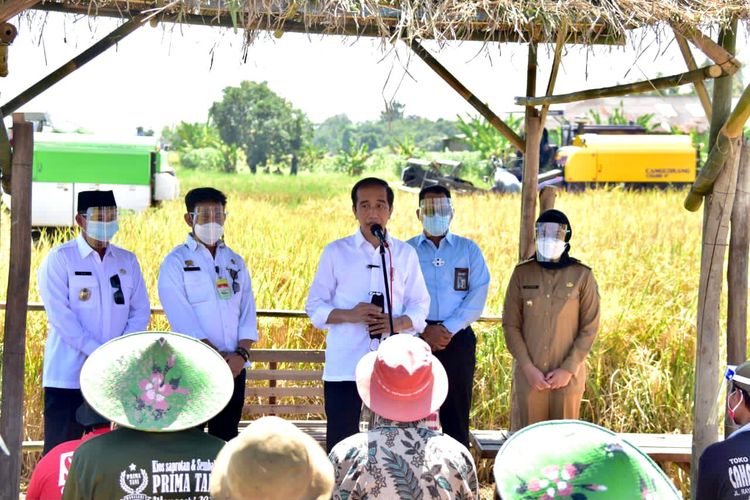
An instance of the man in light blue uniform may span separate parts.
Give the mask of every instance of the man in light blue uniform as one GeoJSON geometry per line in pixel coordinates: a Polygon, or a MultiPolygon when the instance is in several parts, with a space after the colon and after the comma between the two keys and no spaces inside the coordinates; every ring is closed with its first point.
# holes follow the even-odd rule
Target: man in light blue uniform
{"type": "Polygon", "coordinates": [[[431,347],[434,354],[445,367],[449,381],[448,395],[439,412],[440,421],[444,432],[468,447],[469,443],[469,414],[471,406],[473,379],[476,361],[476,338],[470,324],[479,318],[484,308],[490,280],[490,276],[481,251],[474,241],[450,233],[449,228],[453,213],[450,191],[442,186],[436,185],[422,189],[419,195],[420,207],[416,213],[423,226],[424,232],[408,241],[417,251],[421,268],[431,298],[427,324],[422,337],[431,347]]]}

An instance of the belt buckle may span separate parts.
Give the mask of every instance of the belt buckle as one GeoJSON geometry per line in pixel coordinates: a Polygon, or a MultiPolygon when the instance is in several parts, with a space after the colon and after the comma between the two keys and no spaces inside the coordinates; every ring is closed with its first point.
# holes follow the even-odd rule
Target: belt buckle
{"type": "Polygon", "coordinates": [[[374,351],[378,350],[380,343],[381,339],[374,337],[370,339],[369,349],[370,351],[374,351]]]}

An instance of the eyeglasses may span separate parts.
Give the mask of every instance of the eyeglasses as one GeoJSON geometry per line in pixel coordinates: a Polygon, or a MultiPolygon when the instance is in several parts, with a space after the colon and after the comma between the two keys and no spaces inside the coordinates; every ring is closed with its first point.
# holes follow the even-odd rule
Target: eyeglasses
{"type": "Polygon", "coordinates": [[[110,282],[111,286],[115,289],[113,296],[115,304],[120,305],[124,305],[125,301],[124,294],[122,288],[120,279],[118,273],[110,277],[110,282]]]}
{"type": "Polygon", "coordinates": [[[225,220],[228,215],[228,212],[221,210],[197,210],[193,212],[189,212],[195,222],[220,221],[225,220]]]}

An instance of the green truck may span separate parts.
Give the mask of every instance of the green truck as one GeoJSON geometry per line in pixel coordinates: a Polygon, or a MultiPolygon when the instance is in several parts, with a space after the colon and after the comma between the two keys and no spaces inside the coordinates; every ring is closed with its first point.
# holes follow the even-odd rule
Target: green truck
{"type": "MultiPolygon", "coordinates": [[[[160,201],[176,199],[179,195],[179,182],[172,167],[168,164],[166,152],[160,150],[154,137],[109,138],[95,135],[36,132],[34,136],[34,146],[32,184],[32,226],[44,227],[73,226],[77,196],[80,191],[93,190],[113,190],[119,208],[140,212],[160,201]]],[[[4,193],[4,202],[9,201],[4,193]]]]}

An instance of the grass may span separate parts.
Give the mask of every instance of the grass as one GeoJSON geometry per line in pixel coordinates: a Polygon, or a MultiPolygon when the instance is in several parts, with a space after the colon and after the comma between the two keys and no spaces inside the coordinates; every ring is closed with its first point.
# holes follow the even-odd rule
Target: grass
{"type": "MultiPolygon", "coordinates": [[[[589,378],[581,417],[620,432],[690,432],[695,348],[695,321],[700,250],[700,215],[686,212],[682,207],[683,192],[598,190],[581,193],[560,193],[556,206],[570,215],[573,232],[571,254],[593,267],[602,299],[602,325],[589,360],[589,378]]],[[[332,240],[351,234],[356,228],[348,192],[354,179],[341,175],[304,173],[295,178],[269,175],[181,173],[183,192],[198,185],[214,185],[229,194],[226,242],[247,260],[259,309],[302,309],[323,246],[332,240]]],[[[500,315],[505,288],[516,260],[520,202],[516,196],[478,195],[455,197],[456,215],[451,229],[476,241],[483,251],[493,278],[484,314],[500,315]]],[[[185,205],[175,200],[144,213],[123,218],[115,242],[137,253],[153,305],[158,302],[156,283],[159,264],[165,255],[184,239],[189,229],[182,220],[185,205]]],[[[471,426],[478,428],[508,427],[511,358],[505,346],[500,326],[478,325],[478,361],[471,426]]],[[[43,313],[29,313],[27,333],[26,368],[25,439],[42,439],[42,404],[41,371],[46,325],[43,313]]],[[[264,319],[260,321],[261,347],[320,348],[324,343],[324,333],[313,329],[306,320],[264,319]]],[[[415,213],[417,195],[397,190],[394,213],[388,229],[403,240],[421,231],[415,213]]],[[[44,234],[33,247],[30,301],[39,301],[35,271],[51,247],[73,236],[71,231],[44,234]]],[[[0,222],[0,279],[6,284],[8,271],[9,223],[5,213],[0,222]]],[[[151,329],[168,328],[163,316],[153,318],[151,329]]],[[[0,299],[5,299],[6,287],[1,286],[0,299]]]]}

